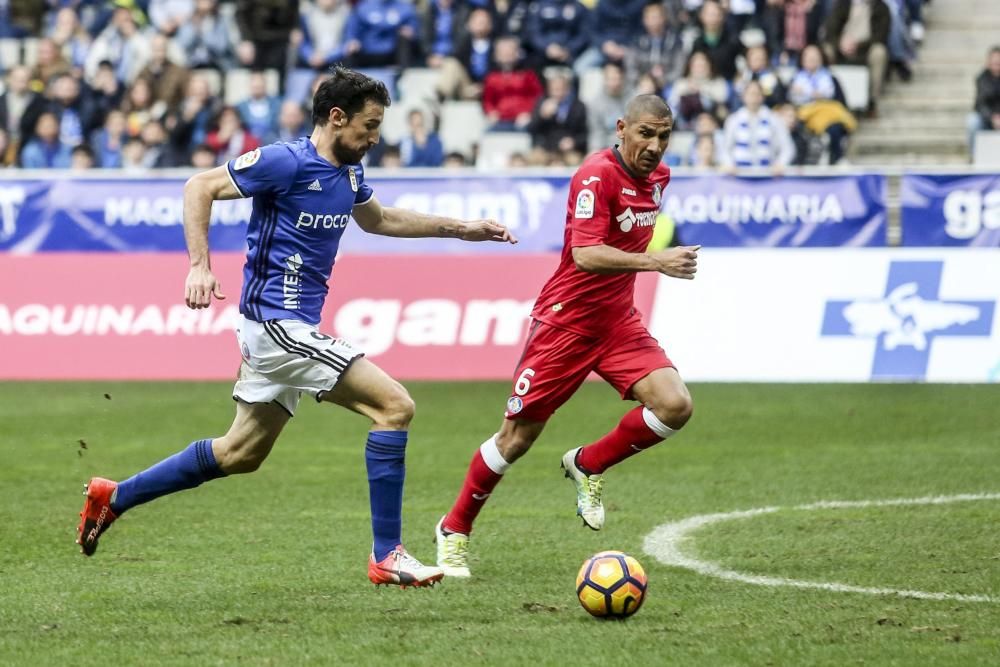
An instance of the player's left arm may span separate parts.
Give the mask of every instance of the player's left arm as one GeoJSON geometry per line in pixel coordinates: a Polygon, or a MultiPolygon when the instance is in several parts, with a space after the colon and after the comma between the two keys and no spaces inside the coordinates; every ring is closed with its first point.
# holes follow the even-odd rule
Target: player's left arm
{"type": "Polygon", "coordinates": [[[405,209],[382,206],[373,194],[368,200],[353,207],[352,214],[359,226],[368,233],[394,237],[411,238],[435,237],[440,238],[455,238],[470,242],[491,241],[517,243],[515,235],[503,225],[491,220],[462,221],[457,219],[423,214],[405,209]]]}

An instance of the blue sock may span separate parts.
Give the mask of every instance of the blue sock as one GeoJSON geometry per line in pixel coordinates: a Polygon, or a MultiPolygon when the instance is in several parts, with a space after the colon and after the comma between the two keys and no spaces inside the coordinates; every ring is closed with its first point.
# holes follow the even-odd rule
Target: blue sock
{"type": "Polygon", "coordinates": [[[110,507],[117,516],[133,507],[177,491],[196,487],[204,482],[226,475],[219,467],[212,451],[212,439],[195,441],[182,451],[125,480],[119,484],[110,507]]]}
{"type": "Polygon", "coordinates": [[[370,431],[366,445],[365,455],[369,484],[372,528],[374,536],[374,545],[373,550],[376,562],[381,561],[401,542],[401,523],[402,501],[405,472],[405,451],[408,435],[408,431],[370,431]]]}

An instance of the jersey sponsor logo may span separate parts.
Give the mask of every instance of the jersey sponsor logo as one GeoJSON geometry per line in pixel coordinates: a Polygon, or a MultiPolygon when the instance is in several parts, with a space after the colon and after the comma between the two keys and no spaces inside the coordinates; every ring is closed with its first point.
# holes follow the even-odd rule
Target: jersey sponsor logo
{"type": "Polygon", "coordinates": [[[301,284],[300,270],[303,264],[301,256],[297,253],[285,259],[285,270],[283,280],[283,307],[289,310],[297,310],[300,304],[301,284]]]}
{"type": "Polygon", "coordinates": [[[296,223],[296,228],[300,228],[317,229],[346,228],[350,218],[350,214],[312,214],[305,212],[300,212],[298,219],[296,223]]]}
{"type": "Polygon", "coordinates": [[[656,183],[653,187],[652,194],[652,198],[655,205],[659,206],[661,201],[662,195],[662,188],[660,184],[656,183]]]}
{"type": "Polygon", "coordinates": [[[508,414],[516,414],[520,412],[523,408],[523,402],[521,398],[516,396],[513,396],[508,399],[506,407],[508,414]]]}
{"type": "Polygon", "coordinates": [[[358,192],[358,182],[356,174],[354,167],[349,167],[348,171],[349,179],[353,192],[358,192]]]}
{"type": "Polygon", "coordinates": [[[316,179],[306,188],[311,191],[322,192],[322,188],[320,183],[318,179],[316,179]]]}
{"type": "Polygon", "coordinates": [[[620,231],[628,233],[634,227],[643,227],[654,226],[656,221],[657,211],[644,211],[637,214],[632,211],[630,206],[623,212],[616,217],[616,220],[619,224],[620,231]]]}
{"type": "Polygon", "coordinates": [[[600,177],[595,176],[591,176],[586,179],[582,181],[582,185],[587,186],[588,186],[595,182],[599,182],[601,180],[600,177]]]}
{"type": "Polygon", "coordinates": [[[625,195],[636,196],[637,196],[637,194],[635,190],[627,187],[622,187],[621,193],[625,195]]]}
{"type": "Polygon", "coordinates": [[[233,166],[234,170],[239,171],[248,168],[259,161],[261,154],[260,148],[258,148],[241,155],[235,159],[233,166]]]}
{"type": "Polygon", "coordinates": [[[589,189],[582,189],[578,194],[576,200],[574,217],[579,218],[588,219],[593,217],[595,208],[595,194],[589,189]]]}

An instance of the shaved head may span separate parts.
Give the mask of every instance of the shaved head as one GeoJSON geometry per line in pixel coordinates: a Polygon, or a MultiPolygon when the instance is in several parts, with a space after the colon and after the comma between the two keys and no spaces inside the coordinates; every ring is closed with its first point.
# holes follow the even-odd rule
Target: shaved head
{"type": "Polygon", "coordinates": [[[654,94],[643,94],[635,97],[626,105],[624,120],[629,123],[634,122],[642,117],[660,119],[668,119],[672,120],[672,113],[670,108],[666,102],[658,95],[654,94]]]}

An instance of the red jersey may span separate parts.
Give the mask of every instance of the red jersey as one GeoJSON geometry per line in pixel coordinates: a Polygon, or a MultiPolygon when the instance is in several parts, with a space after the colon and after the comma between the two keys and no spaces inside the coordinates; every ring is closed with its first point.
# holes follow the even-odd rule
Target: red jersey
{"type": "Polygon", "coordinates": [[[635,272],[608,275],[583,272],[577,268],[572,256],[572,248],[604,244],[631,253],[644,252],[651,240],[663,191],[670,179],[670,168],[661,164],[646,178],[638,177],[626,167],[616,147],[590,155],[572,177],[568,198],[564,246],[558,268],[542,289],[532,312],[532,317],[543,322],[584,336],[601,337],[610,324],[621,322],[629,315],[634,305],[635,272]]]}

